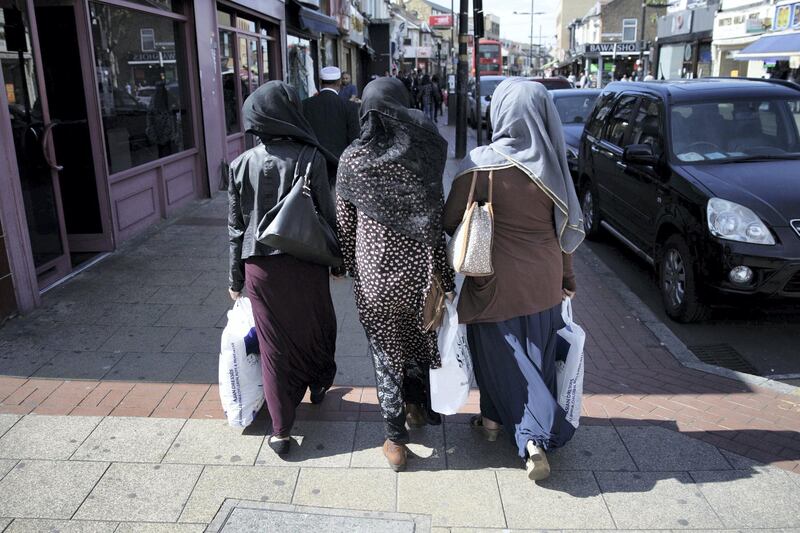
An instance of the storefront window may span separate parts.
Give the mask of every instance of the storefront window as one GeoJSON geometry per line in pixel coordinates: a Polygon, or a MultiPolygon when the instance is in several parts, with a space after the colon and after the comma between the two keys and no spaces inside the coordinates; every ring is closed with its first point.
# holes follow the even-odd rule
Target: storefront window
{"type": "Polygon", "coordinates": [[[154,15],[97,3],[91,3],[91,21],[96,61],[95,65],[110,172],[116,173],[193,147],[192,122],[189,101],[189,85],[186,67],[189,63],[184,46],[184,24],[154,15]],[[153,28],[155,37],[156,52],[141,52],[140,28],[153,28]]]}
{"type": "Polygon", "coordinates": [[[704,43],[699,45],[698,50],[697,77],[707,77],[712,75],[712,60],[711,43],[704,43]]]}
{"type": "Polygon", "coordinates": [[[237,29],[220,29],[219,35],[220,63],[227,135],[241,134],[239,114],[245,99],[263,83],[272,79],[270,73],[276,70],[270,68],[271,48],[274,44],[270,36],[280,32],[278,26],[263,20],[254,21],[226,11],[217,11],[218,25],[237,29]],[[257,36],[256,28],[260,30],[261,37],[257,36]]]}
{"type": "Polygon", "coordinates": [[[658,63],[658,79],[664,79],[666,80],[683,78],[684,73],[683,68],[685,48],[690,45],[683,43],[678,44],[665,45],[660,48],[658,63]]]}
{"type": "Polygon", "coordinates": [[[314,80],[314,62],[311,51],[311,41],[296,36],[288,35],[287,40],[288,74],[287,82],[296,88],[302,100],[314,95],[317,92],[314,80]]]}
{"type": "Polygon", "coordinates": [[[237,15],[236,18],[236,28],[245,31],[253,33],[257,32],[256,31],[256,22],[252,20],[247,19],[237,15]]]}
{"type": "Polygon", "coordinates": [[[220,58],[226,126],[226,131],[229,135],[239,131],[239,106],[236,91],[234,50],[233,47],[234,36],[233,32],[225,31],[220,31],[220,58]]]}
{"type": "Polygon", "coordinates": [[[338,62],[337,43],[334,39],[328,36],[323,36],[323,47],[324,45],[323,63],[322,67],[329,66],[338,66],[338,62]]]}
{"type": "Polygon", "coordinates": [[[183,0],[128,0],[134,3],[142,5],[147,7],[160,9],[176,13],[181,13],[184,11],[183,6],[183,0]]]}
{"type": "Polygon", "coordinates": [[[217,21],[219,26],[232,27],[233,25],[233,16],[231,13],[221,10],[217,10],[217,21]]]}
{"type": "Polygon", "coordinates": [[[269,66],[271,54],[271,50],[270,41],[264,38],[260,40],[261,45],[262,57],[262,78],[264,82],[268,81],[270,78],[270,68],[269,66]]]}

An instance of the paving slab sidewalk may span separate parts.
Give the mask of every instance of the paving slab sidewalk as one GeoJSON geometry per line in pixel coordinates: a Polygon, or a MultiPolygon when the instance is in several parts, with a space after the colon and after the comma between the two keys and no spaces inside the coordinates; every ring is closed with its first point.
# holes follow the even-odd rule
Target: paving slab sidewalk
{"type": "Polygon", "coordinates": [[[225,293],[225,197],[219,194],[128,244],[100,263],[45,295],[43,308],[0,327],[0,518],[0,530],[26,531],[56,528],[78,531],[203,531],[227,499],[427,515],[437,532],[467,528],[504,529],[800,529],[800,397],[683,367],[613,290],[592,255],[579,250],[575,262],[579,285],[575,319],[588,331],[583,422],[571,444],[551,454],[552,478],[536,485],[528,481],[508,440],[488,443],[476,437],[465,422],[478,408],[478,391],[473,391],[461,414],[445,418],[444,425],[413,432],[409,473],[395,474],[386,468],[380,451],[381,427],[371,366],[348,280],[331,282],[339,326],[336,385],[320,407],[306,401],[300,407],[293,454],[283,462],[263,444],[270,422],[262,417],[246,432],[225,425],[217,388],[216,350],[229,302],[225,293]]]}

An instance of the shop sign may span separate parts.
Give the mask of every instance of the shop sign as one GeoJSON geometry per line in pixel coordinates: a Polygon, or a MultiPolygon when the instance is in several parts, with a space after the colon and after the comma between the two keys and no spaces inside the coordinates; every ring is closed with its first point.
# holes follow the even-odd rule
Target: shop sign
{"type": "Polygon", "coordinates": [[[745,33],[761,33],[764,29],[763,21],[759,18],[747,18],[745,25],[745,33]]]}
{"type": "Polygon", "coordinates": [[[361,46],[365,44],[365,39],[364,35],[365,27],[364,18],[355,7],[351,6],[351,10],[349,20],[350,27],[348,36],[350,41],[361,46]]]}
{"type": "Polygon", "coordinates": [[[594,54],[609,55],[618,54],[637,53],[641,50],[638,42],[630,42],[626,43],[590,43],[585,45],[585,54],[594,54]]]}
{"type": "Polygon", "coordinates": [[[714,39],[732,39],[762,33],[772,25],[772,21],[766,16],[768,12],[764,9],[759,9],[754,11],[742,12],[725,16],[721,16],[716,19],[716,24],[714,30],[714,39]]]}
{"type": "Polygon", "coordinates": [[[421,46],[416,48],[416,57],[419,58],[431,58],[432,56],[432,47],[428,46],[421,46]]]}
{"type": "Polygon", "coordinates": [[[773,31],[787,30],[792,23],[793,8],[799,4],[792,5],[788,4],[776,6],[775,15],[773,22],[773,31]]]}
{"type": "Polygon", "coordinates": [[[128,54],[128,61],[138,63],[158,63],[161,61],[175,61],[176,57],[175,50],[167,50],[169,51],[157,52],[137,52],[128,54]]]}
{"type": "Polygon", "coordinates": [[[671,26],[671,31],[673,35],[681,35],[691,33],[692,11],[686,11],[672,15],[671,26]]]}
{"type": "Polygon", "coordinates": [[[443,15],[433,15],[429,16],[429,27],[436,29],[449,28],[453,27],[453,16],[449,14],[443,15]]]}

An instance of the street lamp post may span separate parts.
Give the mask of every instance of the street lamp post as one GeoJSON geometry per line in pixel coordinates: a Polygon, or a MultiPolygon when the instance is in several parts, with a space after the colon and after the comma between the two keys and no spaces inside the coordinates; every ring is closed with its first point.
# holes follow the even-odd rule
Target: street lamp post
{"type": "MultiPolygon", "coordinates": [[[[530,23],[529,48],[529,69],[533,69],[533,43],[534,31],[533,33],[534,25],[534,16],[539,15],[546,14],[543,11],[537,12],[534,11],[534,6],[535,0],[531,0],[531,12],[522,12],[514,11],[513,14],[518,15],[530,15],[531,19],[530,23]]],[[[539,45],[541,46],[541,40],[539,45]]]]}

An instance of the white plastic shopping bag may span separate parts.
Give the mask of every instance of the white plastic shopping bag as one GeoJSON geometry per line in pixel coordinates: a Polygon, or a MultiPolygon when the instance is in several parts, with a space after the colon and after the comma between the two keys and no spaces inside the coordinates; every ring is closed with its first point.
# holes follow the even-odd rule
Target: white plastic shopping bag
{"type": "Polygon", "coordinates": [[[465,325],[459,324],[455,302],[446,301],[446,307],[442,325],[438,332],[438,345],[442,366],[437,369],[431,369],[430,376],[431,408],[436,412],[447,415],[454,414],[466,403],[468,398],[473,368],[467,341],[465,325]]]}
{"type": "Polygon", "coordinates": [[[583,390],[584,368],[584,348],[586,335],[583,329],[573,321],[572,306],[571,298],[565,298],[562,304],[562,317],[566,325],[556,333],[560,338],[557,345],[556,366],[556,379],[559,405],[565,410],[568,422],[577,428],[579,423],[583,390]]]}
{"type": "Polygon", "coordinates": [[[264,402],[264,398],[259,354],[255,340],[255,325],[251,304],[248,298],[242,297],[236,300],[231,310],[227,313],[228,321],[221,338],[221,350],[219,360],[219,388],[221,402],[230,426],[243,428],[251,424],[256,414],[264,402]]]}

